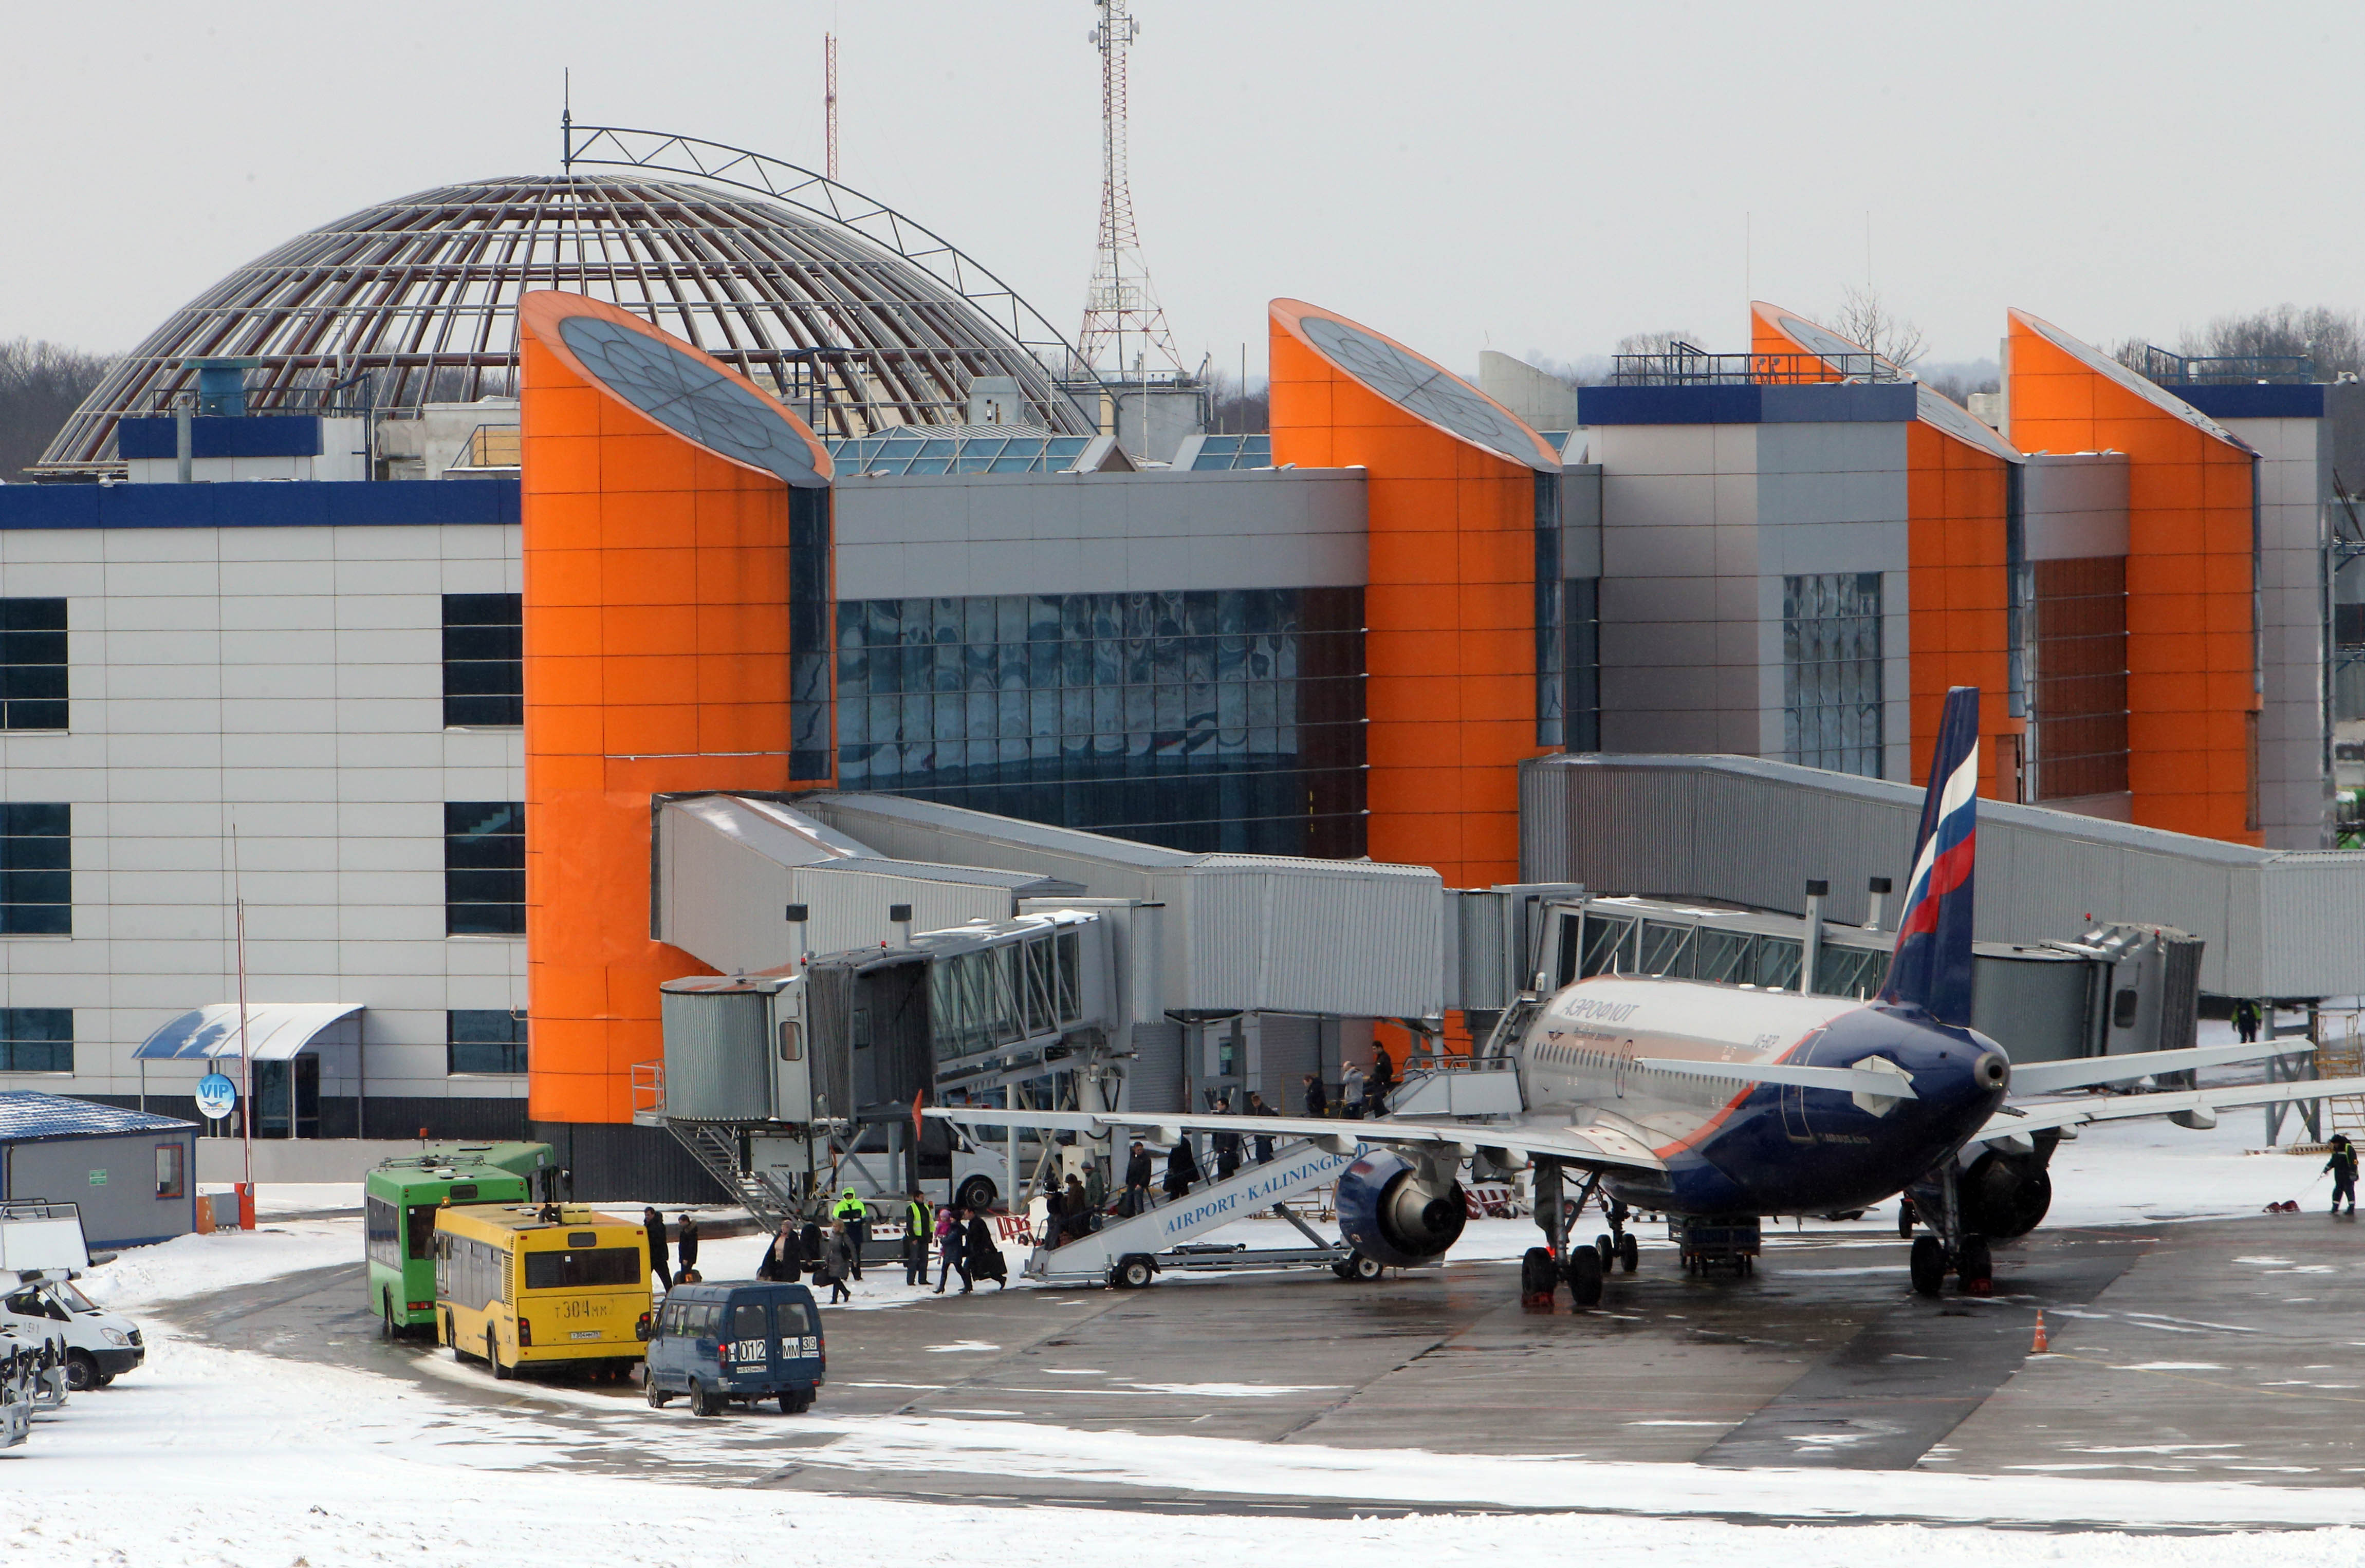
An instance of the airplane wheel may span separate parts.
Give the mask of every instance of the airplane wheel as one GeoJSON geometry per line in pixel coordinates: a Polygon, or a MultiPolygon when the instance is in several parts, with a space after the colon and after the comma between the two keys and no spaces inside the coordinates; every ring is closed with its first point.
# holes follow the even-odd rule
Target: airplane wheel
{"type": "Polygon", "coordinates": [[[1637,1270],[1639,1263],[1639,1243],[1631,1233],[1620,1238],[1617,1244],[1617,1256],[1620,1268],[1623,1272],[1631,1273],[1637,1270]]]}
{"type": "Polygon", "coordinates": [[[1566,1274],[1574,1304],[1580,1308],[1596,1306],[1601,1299],[1603,1286],[1601,1260],[1597,1250],[1591,1249],[1573,1249],[1567,1260],[1566,1274]]]}
{"type": "Polygon", "coordinates": [[[1941,1294],[1945,1272],[1945,1260],[1942,1246],[1935,1237],[1926,1235],[1914,1238],[1910,1256],[1910,1271],[1912,1286],[1916,1293],[1928,1297],[1936,1297],[1941,1294]]]}
{"type": "Polygon", "coordinates": [[[1993,1274],[1990,1247],[1983,1237],[1971,1236],[1964,1238],[1956,1257],[1956,1272],[1961,1288],[1967,1292],[1980,1293],[1991,1286],[1993,1274]]]}
{"type": "Polygon", "coordinates": [[[1615,1241],[1607,1232],[1597,1236],[1594,1247],[1606,1273],[1616,1260],[1617,1252],[1615,1241]]]}
{"type": "Polygon", "coordinates": [[[1525,1251],[1521,1262],[1520,1289],[1523,1303],[1550,1299],[1557,1284],[1557,1270],[1549,1249],[1535,1247],[1525,1251]]]}
{"type": "Polygon", "coordinates": [[[1898,1232],[1900,1238],[1909,1238],[1912,1236],[1915,1221],[1914,1208],[1911,1199],[1900,1199],[1898,1224],[1898,1232]]]}

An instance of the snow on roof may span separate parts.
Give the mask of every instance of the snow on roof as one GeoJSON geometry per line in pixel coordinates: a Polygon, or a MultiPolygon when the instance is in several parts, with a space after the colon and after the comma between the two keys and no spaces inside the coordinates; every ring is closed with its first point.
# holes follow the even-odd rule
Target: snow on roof
{"type": "Polygon", "coordinates": [[[35,1141],[72,1137],[101,1136],[195,1128],[194,1123],[156,1114],[38,1091],[0,1091],[0,1143],[35,1141]]]}

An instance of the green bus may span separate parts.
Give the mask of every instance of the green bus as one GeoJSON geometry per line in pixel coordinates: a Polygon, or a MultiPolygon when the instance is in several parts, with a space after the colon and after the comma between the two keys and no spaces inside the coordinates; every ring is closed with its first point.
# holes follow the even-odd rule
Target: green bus
{"type": "Polygon", "coordinates": [[[435,1323],[434,1215],[446,1204],[528,1203],[533,1201],[532,1176],[555,1168],[555,1152],[548,1144],[518,1142],[438,1146],[386,1160],[365,1176],[364,1206],[366,1279],[370,1307],[380,1316],[382,1334],[390,1338],[435,1323]]]}

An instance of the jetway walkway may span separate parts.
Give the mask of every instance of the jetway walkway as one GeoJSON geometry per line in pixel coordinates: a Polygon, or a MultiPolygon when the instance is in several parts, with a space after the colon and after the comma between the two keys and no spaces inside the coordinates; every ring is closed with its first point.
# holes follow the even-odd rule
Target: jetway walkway
{"type": "Polygon", "coordinates": [[[1292,1142],[1278,1148],[1269,1161],[1244,1165],[1238,1172],[1138,1215],[1109,1220],[1099,1229],[1053,1248],[1037,1248],[1025,1266],[1026,1276],[1055,1284],[1140,1287],[1164,1271],[1206,1271],[1320,1265],[1346,1273],[1361,1261],[1344,1241],[1327,1241],[1283,1205],[1285,1200],[1333,1182],[1358,1157],[1359,1148],[1346,1133],[1338,1137],[1292,1142]],[[1277,1215],[1298,1228],[1310,1244],[1306,1249],[1256,1249],[1193,1246],[1196,1239],[1227,1225],[1262,1214],[1277,1215]]]}

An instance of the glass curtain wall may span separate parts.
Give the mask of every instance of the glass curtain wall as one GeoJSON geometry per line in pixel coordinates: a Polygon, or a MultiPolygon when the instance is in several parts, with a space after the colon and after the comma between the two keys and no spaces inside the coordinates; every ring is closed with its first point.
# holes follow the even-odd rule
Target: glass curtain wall
{"type": "Polygon", "coordinates": [[[1882,776],[1884,683],[1880,574],[1840,573],[1785,577],[1783,613],[1786,759],[1821,768],[1874,778],[1882,776]]]}
{"type": "Polygon", "coordinates": [[[1188,851],[1230,851],[1342,857],[1364,853],[1362,595],[1359,588],[1265,589],[848,600],[837,605],[838,776],[840,788],[903,794],[1042,823],[1100,831],[1188,851]]]}

